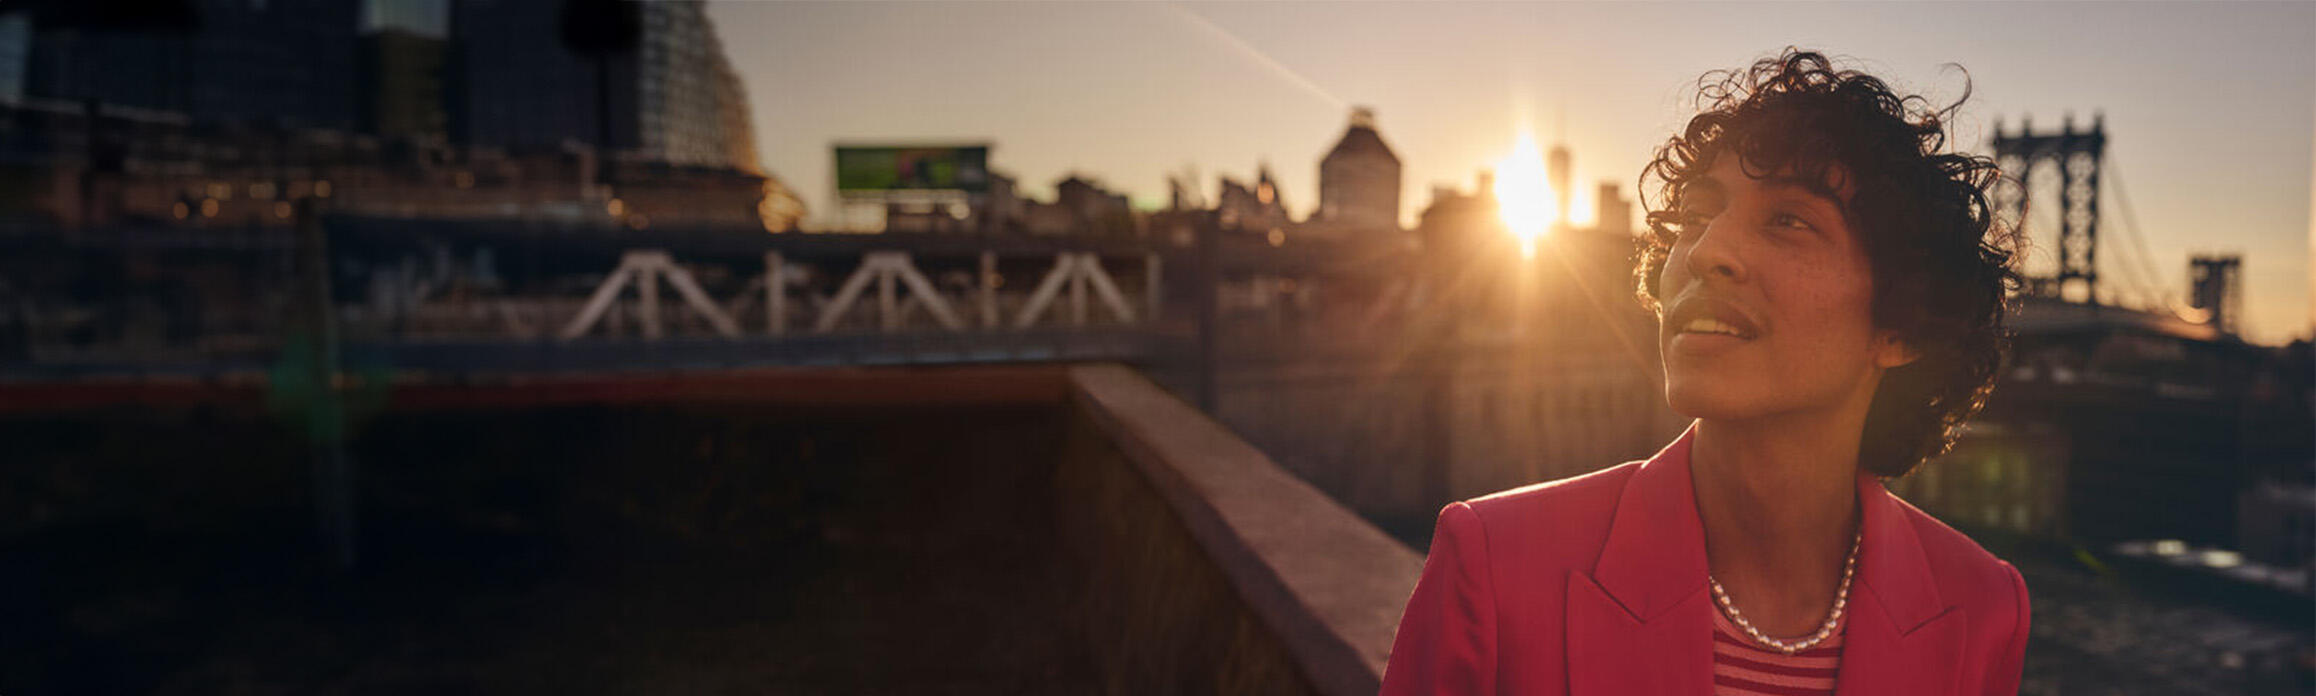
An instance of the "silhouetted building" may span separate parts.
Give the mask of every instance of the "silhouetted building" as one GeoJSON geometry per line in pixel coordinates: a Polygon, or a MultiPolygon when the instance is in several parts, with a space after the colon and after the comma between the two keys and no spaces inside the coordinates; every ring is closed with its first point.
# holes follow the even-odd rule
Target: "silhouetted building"
{"type": "Polygon", "coordinates": [[[359,0],[364,8],[361,27],[365,33],[392,29],[441,39],[447,35],[451,0],[359,0]]]}
{"type": "Polygon", "coordinates": [[[793,222],[760,217],[768,195],[794,200],[776,181],[734,169],[653,163],[624,157],[605,165],[593,149],[573,142],[550,148],[496,148],[449,145],[438,141],[256,123],[198,124],[180,114],[100,105],[93,121],[83,105],[38,99],[21,106],[0,106],[0,216],[73,228],[123,223],[236,228],[290,225],[293,200],[308,195],[329,198],[332,211],[388,218],[515,219],[652,227],[702,225],[786,228],[793,222]],[[93,123],[100,123],[104,169],[91,173],[86,143],[93,123]],[[622,184],[615,195],[596,184],[599,166],[612,166],[622,184]]]}
{"type": "Polygon", "coordinates": [[[764,173],[757,148],[751,107],[744,84],[738,73],[718,50],[715,66],[715,108],[720,130],[714,136],[714,158],[720,158],[723,165],[751,173],[764,173]]]}
{"type": "Polygon", "coordinates": [[[357,95],[359,130],[387,136],[432,139],[447,136],[448,114],[444,100],[449,85],[445,82],[448,52],[447,36],[449,0],[365,0],[357,59],[357,95]]]}
{"type": "MultiPolygon", "coordinates": [[[[449,126],[454,141],[490,147],[554,147],[564,142],[599,143],[601,135],[595,63],[565,47],[558,30],[563,3],[532,0],[460,0],[452,5],[450,16],[449,126]]],[[[620,104],[621,98],[632,99],[632,91],[613,90],[612,114],[629,114],[627,131],[632,134],[633,103],[620,104]]],[[[632,135],[610,144],[614,147],[634,147],[632,135]]]]}
{"type": "Polygon", "coordinates": [[[1222,229],[1243,231],[1261,236],[1274,245],[1285,241],[1295,223],[1286,209],[1278,188],[1266,164],[1259,167],[1257,181],[1251,186],[1226,177],[1222,179],[1217,206],[1218,221],[1222,229]]]}
{"type": "Polygon", "coordinates": [[[2277,567],[2298,568],[2312,591],[2316,586],[2316,548],[2316,433],[2310,433],[2316,426],[2316,356],[2309,341],[2303,339],[2267,352],[2267,360],[2256,372],[2249,390],[2244,430],[2244,459],[2250,484],[2243,494],[2239,536],[2245,556],[2277,567]]]}
{"type": "Polygon", "coordinates": [[[1553,221],[1555,225],[1566,225],[1573,217],[1572,201],[1573,185],[1572,156],[1570,150],[1563,144],[1555,144],[1551,149],[1547,158],[1548,171],[1547,176],[1555,197],[1556,207],[1553,221]]]}
{"type": "Polygon", "coordinates": [[[635,74],[638,149],[645,159],[685,165],[756,169],[755,147],[744,89],[724,53],[723,45],[705,14],[705,3],[654,2],[642,4],[643,31],[635,74]]]}
{"type": "Polygon", "coordinates": [[[702,4],[671,2],[636,3],[640,23],[635,50],[610,56],[602,66],[565,45],[558,29],[564,4],[529,0],[459,0],[452,9],[453,70],[459,77],[453,89],[453,137],[473,144],[509,147],[550,146],[568,139],[635,152],[641,159],[687,166],[728,167],[760,173],[746,93],[702,4]],[[598,69],[606,71],[600,84],[608,86],[608,105],[599,103],[598,69]]]}
{"type": "Polygon", "coordinates": [[[447,133],[447,113],[443,104],[446,43],[441,37],[423,35],[396,26],[366,33],[361,39],[359,61],[361,81],[359,92],[361,130],[388,136],[423,138],[444,137],[447,133]]]}
{"type": "Polygon", "coordinates": [[[1135,221],[1128,197],[1111,192],[1092,180],[1073,174],[1056,185],[1056,203],[1068,216],[1074,226],[1073,231],[1101,235],[1127,235],[1135,232],[1135,221]]]}
{"type": "Polygon", "coordinates": [[[1346,133],[1320,162],[1320,200],[1318,209],[1309,222],[1311,229],[1328,235],[1354,231],[1399,231],[1400,226],[1402,167],[1399,159],[1378,133],[1372,108],[1354,108],[1346,133]]]}
{"type": "Polygon", "coordinates": [[[160,28],[34,27],[25,87],[25,96],[80,102],[90,101],[185,114],[197,120],[272,120],[308,127],[350,129],[356,125],[355,47],[361,2],[316,0],[265,2],[243,0],[193,0],[193,26],[160,28]]]}
{"type": "Polygon", "coordinates": [[[1608,182],[1602,182],[1598,185],[1596,201],[1596,225],[1599,232],[1606,235],[1629,237],[1635,232],[1632,223],[1633,203],[1622,197],[1617,184],[1608,182]]]}
{"type": "Polygon", "coordinates": [[[0,103],[17,103],[24,99],[32,45],[31,20],[25,12],[0,13],[0,103]]]}

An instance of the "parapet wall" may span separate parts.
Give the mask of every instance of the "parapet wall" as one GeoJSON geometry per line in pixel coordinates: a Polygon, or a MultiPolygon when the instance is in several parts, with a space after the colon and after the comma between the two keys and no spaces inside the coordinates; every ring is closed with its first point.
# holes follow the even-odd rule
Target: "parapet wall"
{"type": "Polygon", "coordinates": [[[41,665],[116,663],[129,654],[166,655],[104,677],[125,692],[231,673],[294,690],[432,691],[456,685],[502,693],[544,693],[683,678],[742,691],[1373,694],[1421,558],[1138,373],[1117,365],[704,371],[398,382],[346,445],[357,466],[360,562],[349,575],[319,570],[304,437],[266,410],[262,383],[0,383],[0,433],[16,445],[0,526],[0,566],[41,570],[0,577],[31,651],[0,655],[0,691],[72,690],[101,684],[41,665]],[[193,636],[295,625],[288,643],[205,641],[193,636]],[[317,682],[316,662],[369,665],[351,682],[317,682]],[[587,668],[542,675],[540,659],[587,668]],[[300,601],[357,610],[324,613],[300,601]],[[96,628],[76,616],[115,616],[96,628]]]}
{"type": "Polygon", "coordinates": [[[1420,570],[1421,557],[1285,470],[1214,422],[1128,369],[1104,365],[1071,368],[1072,398],[1078,409],[1057,475],[1057,516],[1090,581],[1089,632],[1115,692],[1372,694],[1377,691],[1401,608],[1420,570]]]}

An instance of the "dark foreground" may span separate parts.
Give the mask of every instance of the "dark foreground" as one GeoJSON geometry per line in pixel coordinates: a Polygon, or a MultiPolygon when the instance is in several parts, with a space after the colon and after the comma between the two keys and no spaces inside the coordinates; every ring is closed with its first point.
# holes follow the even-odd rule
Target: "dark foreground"
{"type": "Polygon", "coordinates": [[[1091,660],[1066,619],[1079,593],[1049,539],[1051,510],[1024,501],[1052,472],[1023,462],[1052,463],[1056,414],[1046,409],[775,413],[743,408],[572,408],[495,415],[473,412],[374,420],[356,438],[363,494],[361,565],[349,575],[326,570],[315,546],[301,446],[287,429],[230,409],[0,419],[0,440],[12,443],[0,501],[0,693],[304,694],[309,693],[1081,693],[1098,690],[1091,660]]]}

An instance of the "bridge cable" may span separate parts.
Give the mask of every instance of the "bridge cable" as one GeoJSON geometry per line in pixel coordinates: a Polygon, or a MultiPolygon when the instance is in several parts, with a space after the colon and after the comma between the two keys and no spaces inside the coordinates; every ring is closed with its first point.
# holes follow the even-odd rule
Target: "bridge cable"
{"type": "Polygon", "coordinates": [[[2166,314],[2176,315],[2177,288],[2167,288],[2160,284],[2163,276],[2156,271],[2151,261],[2152,255],[2148,248],[2143,231],[2114,158],[2110,155],[2107,159],[2107,179],[2112,180],[2115,191],[2139,266],[2145,274],[2142,281],[2155,286],[2155,291],[2149,299],[2159,304],[2155,309],[2166,314]]]}
{"type": "MultiPolygon", "coordinates": [[[[2141,242],[2113,245],[2121,272],[2129,276],[2131,289],[2138,295],[2141,309],[2149,311],[2161,311],[2168,305],[2162,294],[2163,287],[2159,275],[2152,270],[2151,255],[2141,242]]],[[[2114,219],[2110,221],[2124,227],[2124,232],[2140,239],[2135,218],[2126,214],[2126,219],[2114,219]]],[[[2106,178],[2119,180],[2112,172],[2109,164],[2110,172],[2106,178]]],[[[2118,205],[2122,205],[2122,194],[2118,194],[2118,205]]]]}

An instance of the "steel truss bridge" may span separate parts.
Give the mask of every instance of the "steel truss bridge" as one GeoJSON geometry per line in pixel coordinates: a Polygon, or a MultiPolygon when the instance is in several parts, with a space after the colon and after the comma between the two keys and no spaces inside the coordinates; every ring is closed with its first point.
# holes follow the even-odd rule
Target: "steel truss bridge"
{"type": "Polygon", "coordinates": [[[1330,277],[1386,284],[1404,275],[1415,253],[1403,245],[1308,242],[1282,247],[1220,229],[1208,215],[1146,237],[765,233],[759,230],[617,228],[520,221],[403,220],[301,213],[295,226],[258,228],[132,227],[91,231],[0,229],[0,243],[18,259],[64,259],[74,276],[136,275],[126,268],[159,268],[161,276],[236,276],[247,282],[239,295],[189,279],[110,288],[123,299],[93,299],[81,288],[42,287],[39,267],[0,267],[0,343],[19,342],[15,356],[0,344],[0,365],[43,374],[223,372],[266,368],[285,342],[326,325],[348,367],[369,362],[400,370],[479,372],[707,368],[765,365],[883,364],[1146,359],[1164,351],[1196,352],[1224,280],[1330,277]],[[147,303],[163,307],[172,329],[113,333],[103,324],[133,321],[147,303]],[[330,311],[297,312],[324,295],[330,311]],[[60,341],[60,337],[91,334],[96,340],[60,341]]]}

